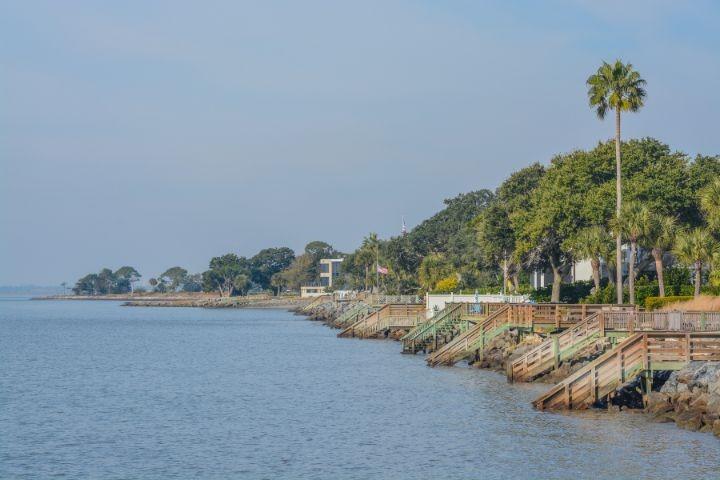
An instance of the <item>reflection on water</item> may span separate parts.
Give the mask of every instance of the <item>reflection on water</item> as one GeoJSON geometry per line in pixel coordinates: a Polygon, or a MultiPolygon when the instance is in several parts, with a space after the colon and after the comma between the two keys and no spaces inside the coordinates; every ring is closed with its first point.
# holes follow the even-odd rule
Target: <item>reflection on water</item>
{"type": "Polygon", "coordinates": [[[69,478],[310,478],[315,479],[416,478],[720,478],[720,441],[707,434],[685,432],[667,424],[654,424],[637,414],[594,412],[559,414],[533,411],[529,403],[545,386],[507,384],[502,375],[466,368],[427,368],[421,356],[400,355],[397,342],[337,339],[333,330],[282,311],[123,308],[114,303],[4,301],[0,308],[0,478],[64,475],[69,478]]]}

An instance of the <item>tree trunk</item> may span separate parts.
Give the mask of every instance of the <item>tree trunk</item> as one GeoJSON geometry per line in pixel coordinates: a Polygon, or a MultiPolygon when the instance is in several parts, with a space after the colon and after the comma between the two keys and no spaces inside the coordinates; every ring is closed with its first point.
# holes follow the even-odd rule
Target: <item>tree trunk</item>
{"type": "Polygon", "coordinates": [[[629,263],[628,279],[629,285],[629,303],[635,305],[635,262],[637,251],[637,244],[636,240],[631,240],[631,249],[629,263]]]}
{"type": "Polygon", "coordinates": [[[365,291],[369,290],[368,289],[368,285],[369,269],[368,265],[365,265],[365,279],[364,277],[365,291]]]}
{"type": "Polygon", "coordinates": [[[519,274],[516,272],[511,275],[513,285],[514,293],[518,294],[519,290],[519,274]]]}
{"type": "Polygon", "coordinates": [[[659,297],[665,297],[664,277],[663,254],[663,250],[656,248],[652,248],[652,254],[655,261],[655,265],[659,289],[659,297]]]}
{"type": "Polygon", "coordinates": [[[561,273],[560,272],[560,267],[556,266],[554,262],[551,262],[551,266],[553,273],[553,281],[551,297],[551,303],[560,303],[560,289],[562,281],[561,273]]]}
{"type": "Polygon", "coordinates": [[[702,266],[702,262],[696,262],[695,265],[695,285],[694,296],[697,297],[700,295],[701,285],[702,266]]]}
{"type": "MultiPolygon", "coordinates": [[[[616,136],[615,140],[616,146],[616,217],[619,219],[621,213],[622,199],[621,164],[621,114],[620,110],[617,106],[615,110],[616,116],[616,136]]],[[[616,236],[616,278],[617,304],[623,304],[622,256],[622,235],[618,233],[616,236]]]]}
{"type": "Polygon", "coordinates": [[[593,272],[593,278],[595,289],[595,294],[599,293],[601,288],[600,283],[600,260],[597,258],[591,258],[591,265],[593,272]]]}

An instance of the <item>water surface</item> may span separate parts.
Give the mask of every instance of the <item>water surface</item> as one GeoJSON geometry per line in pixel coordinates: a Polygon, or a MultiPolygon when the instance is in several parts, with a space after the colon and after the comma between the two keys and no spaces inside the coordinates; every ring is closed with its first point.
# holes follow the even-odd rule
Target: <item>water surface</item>
{"type": "Polygon", "coordinates": [[[175,308],[130,308],[107,302],[48,302],[0,299],[0,478],[54,478],[367,479],[390,479],[627,478],[720,478],[720,442],[710,435],[681,431],[673,425],[649,423],[642,415],[595,412],[568,415],[533,411],[529,402],[544,386],[510,385],[498,374],[466,368],[426,368],[422,356],[401,356],[399,343],[335,338],[336,331],[280,310],[210,310],[175,308]]]}

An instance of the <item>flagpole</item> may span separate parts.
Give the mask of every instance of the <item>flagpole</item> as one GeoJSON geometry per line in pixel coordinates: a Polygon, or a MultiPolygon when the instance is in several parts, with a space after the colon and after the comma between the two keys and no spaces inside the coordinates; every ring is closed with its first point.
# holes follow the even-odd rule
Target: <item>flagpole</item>
{"type": "Polygon", "coordinates": [[[379,267],[380,269],[379,262],[379,244],[376,244],[376,288],[379,294],[379,267]]]}

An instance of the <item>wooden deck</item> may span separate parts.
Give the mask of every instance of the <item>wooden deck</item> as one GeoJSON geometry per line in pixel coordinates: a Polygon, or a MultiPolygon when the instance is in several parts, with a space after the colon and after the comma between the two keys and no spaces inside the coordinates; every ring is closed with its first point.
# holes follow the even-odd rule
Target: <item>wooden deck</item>
{"type": "Polygon", "coordinates": [[[502,333],[510,329],[517,328],[529,332],[545,333],[562,330],[574,325],[609,305],[573,304],[506,304],[483,320],[456,337],[428,357],[427,361],[430,366],[445,365],[451,365],[470,356],[480,353],[489,342],[502,333]]]}
{"type": "MultiPolygon", "coordinates": [[[[699,325],[689,325],[694,331],[667,331],[663,332],[645,331],[633,334],[614,348],[570,376],[533,401],[533,405],[539,409],[585,409],[609,397],[619,387],[643,373],[647,373],[657,370],[678,370],[691,361],[720,361],[720,332],[695,331],[699,325]]],[[[658,316],[658,320],[661,325],[663,321],[658,316]]]]}
{"type": "Polygon", "coordinates": [[[401,338],[403,345],[403,353],[416,353],[420,351],[435,350],[451,340],[458,334],[466,330],[471,326],[484,319],[491,313],[501,308],[506,304],[499,303],[450,303],[441,311],[428,320],[420,324],[401,338]]]}
{"type": "Polygon", "coordinates": [[[379,309],[368,314],[343,330],[338,335],[338,337],[356,337],[367,338],[375,336],[382,332],[398,329],[413,328],[425,320],[425,308],[424,304],[387,304],[379,309]]]}

